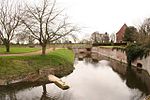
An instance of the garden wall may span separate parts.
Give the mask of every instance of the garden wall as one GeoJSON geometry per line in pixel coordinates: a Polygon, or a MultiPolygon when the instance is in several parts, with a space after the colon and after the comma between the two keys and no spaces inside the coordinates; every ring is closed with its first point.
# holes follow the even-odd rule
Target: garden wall
{"type": "MultiPolygon", "coordinates": [[[[101,47],[103,48],[97,47],[93,47],[92,50],[92,52],[96,52],[100,54],[101,55],[111,58],[117,60],[121,62],[127,63],[127,58],[125,52],[123,52],[119,50],[118,51],[116,50],[112,50],[111,48],[107,48],[101,47]]],[[[142,60],[138,59],[134,62],[131,64],[135,66],[138,64],[136,63],[140,63],[144,66],[142,68],[148,72],[150,76],[150,56],[146,57],[148,58],[143,58],[142,60]]]]}

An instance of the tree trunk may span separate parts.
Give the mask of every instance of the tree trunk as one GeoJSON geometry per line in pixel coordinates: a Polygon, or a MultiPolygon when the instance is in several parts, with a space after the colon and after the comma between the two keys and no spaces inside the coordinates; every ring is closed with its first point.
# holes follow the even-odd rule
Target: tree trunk
{"type": "Polygon", "coordinates": [[[132,64],[131,60],[127,59],[127,65],[129,66],[127,66],[130,70],[132,65],[132,64]]]}
{"type": "Polygon", "coordinates": [[[6,49],[6,52],[10,52],[10,41],[9,40],[5,38],[5,39],[2,40],[4,45],[5,45],[6,49]]]}
{"type": "Polygon", "coordinates": [[[8,43],[5,44],[6,50],[6,52],[10,52],[10,44],[8,43]]]}
{"type": "Polygon", "coordinates": [[[42,55],[45,55],[46,53],[46,44],[43,44],[42,47],[42,55]]]}
{"type": "Polygon", "coordinates": [[[47,97],[46,92],[47,94],[46,88],[46,84],[45,84],[41,86],[43,87],[43,93],[40,99],[41,100],[50,100],[48,99],[52,100],[51,99],[47,97]]]}
{"type": "Polygon", "coordinates": [[[43,95],[46,95],[47,91],[46,90],[46,84],[44,84],[43,86],[42,84],[43,90],[43,95]]]}

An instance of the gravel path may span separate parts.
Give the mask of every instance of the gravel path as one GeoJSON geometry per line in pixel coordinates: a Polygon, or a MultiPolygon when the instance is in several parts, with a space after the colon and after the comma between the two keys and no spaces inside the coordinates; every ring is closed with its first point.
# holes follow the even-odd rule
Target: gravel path
{"type": "MultiPolygon", "coordinates": [[[[0,54],[0,56],[25,56],[38,55],[42,53],[42,50],[40,50],[38,51],[26,53],[16,54],[0,54]]],[[[51,51],[53,51],[53,48],[50,48],[46,50],[46,54],[50,52],[51,51]]],[[[57,47],[57,49],[58,49],[58,48],[57,47]]]]}

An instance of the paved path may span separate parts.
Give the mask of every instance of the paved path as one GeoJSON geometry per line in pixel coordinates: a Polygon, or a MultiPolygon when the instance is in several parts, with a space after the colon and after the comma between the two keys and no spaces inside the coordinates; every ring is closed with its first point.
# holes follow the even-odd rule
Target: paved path
{"type": "MultiPolygon", "coordinates": [[[[26,53],[16,54],[0,54],[0,56],[27,56],[36,55],[40,55],[42,52],[42,50],[40,50],[38,51],[26,53]]],[[[50,49],[46,49],[46,54],[50,52],[51,51],[53,51],[53,48],[48,48],[50,49]]],[[[55,48],[58,49],[60,48],[55,48]]]]}

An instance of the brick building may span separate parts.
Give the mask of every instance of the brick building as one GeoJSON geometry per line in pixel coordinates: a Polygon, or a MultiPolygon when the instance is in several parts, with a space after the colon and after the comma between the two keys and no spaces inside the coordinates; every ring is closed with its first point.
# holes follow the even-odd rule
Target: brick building
{"type": "Polygon", "coordinates": [[[116,34],[116,42],[119,43],[123,42],[123,39],[125,31],[127,27],[127,25],[125,23],[116,34]]]}

